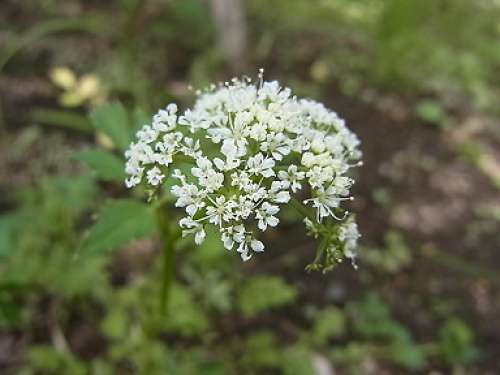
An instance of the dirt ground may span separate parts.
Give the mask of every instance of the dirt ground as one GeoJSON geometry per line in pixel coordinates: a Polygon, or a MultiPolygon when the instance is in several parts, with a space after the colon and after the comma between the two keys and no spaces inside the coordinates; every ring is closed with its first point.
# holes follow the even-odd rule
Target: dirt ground
{"type": "Polygon", "coordinates": [[[483,354],[478,364],[478,373],[500,373],[500,326],[497,321],[500,314],[500,250],[499,222],[493,219],[488,220],[480,208],[500,206],[499,186],[493,186],[500,176],[500,122],[496,119],[475,113],[454,114],[452,127],[444,131],[432,125],[416,120],[404,104],[385,98],[370,107],[348,99],[332,100],[332,104],[346,119],[348,124],[361,138],[365,162],[354,190],[357,202],[358,218],[362,234],[371,241],[380,241],[380,236],[390,228],[402,230],[414,254],[415,260],[394,278],[387,278],[384,290],[400,317],[420,334],[422,339],[435,329],[430,306],[437,301],[448,299],[456,301],[456,308],[447,313],[462,315],[477,332],[477,342],[483,354]],[[375,202],[373,191],[379,187],[387,188],[390,201],[384,208],[375,202]],[[475,146],[482,156],[472,155],[464,151],[470,144],[475,146]],[[419,303],[411,302],[411,295],[419,296],[419,303]]]}

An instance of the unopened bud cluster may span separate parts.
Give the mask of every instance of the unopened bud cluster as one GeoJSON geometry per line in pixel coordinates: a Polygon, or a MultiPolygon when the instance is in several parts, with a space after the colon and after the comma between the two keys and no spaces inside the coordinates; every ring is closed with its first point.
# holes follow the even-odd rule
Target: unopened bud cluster
{"type": "Polygon", "coordinates": [[[359,141],[337,114],[316,101],[296,98],[289,88],[282,88],[277,81],[263,82],[262,72],[257,83],[252,83],[250,79],[236,80],[199,92],[194,107],[179,115],[176,104],[170,104],[155,115],[151,125],[145,125],[137,134],[138,139],[125,154],[128,188],[144,181],[154,192],[169,178],[176,180],[170,191],[177,198],[175,205],[184,209],[185,214],[179,222],[184,234],[193,234],[196,244],[201,244],[205,239],[207,227],[212,226],[219,232],[224,247],[230,250],[235,249],[245,261],[255,252],[264,252],[264,245],[259,239],[259,233],[278,225],[280,209],[285,205],[291,205],[302,215],[309,234],[322,238],[315,261],[309,267],[313,269],[329,269],[344,257],[355,258],[354,249],[359,236],[354,218],[339,207],[342,201],[350,199],[349,190],[354,181],[346,175],[351,167],[358,165],[361,154],[358,149],[359,141]]]}

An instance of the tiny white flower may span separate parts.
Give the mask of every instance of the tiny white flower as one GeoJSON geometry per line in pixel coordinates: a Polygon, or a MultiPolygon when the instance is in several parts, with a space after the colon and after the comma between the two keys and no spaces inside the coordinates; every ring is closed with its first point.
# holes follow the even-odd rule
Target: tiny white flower
{"type": "Polygon", "coordinates": [[[224,174],[215,171],[212,163],[208,158],[204,157],[197,158],[197,163],[198,167],[191,168],[191,172],[193,176],[197,177],[201,186],[205,187],[208,192],[213,192],[217,190],[222,186],[224,179],[224,174]]]}
{"type": "Polygon", "coordinates": [[[268,177],[275,176],[275,173],[273,169],[275,165],[275,161],[273,159],[266,157],[261,153],[258,154],[249,158],[247,164],[247,169],[250,174],[261,175],[264,177],[268,177]]]}
{"type": "Polygon", "coordinates": [[[233,200],[226,200],[226,196],[220,195],[214,200],[210,198],[209,199],[212,204],[213,205],[207,206],[206,211],[207,217],[209,222],[216,225],[220,227],[222,226],[223,222],[229,222],[233,219],[235,215],[233,209],[237,207],[237,203],[233,200]]]}
{"type": "Polygon", "coordinates": [[[138,185],[141,181],[142,179],[142,175],[138,175],[132,175],[126,178],[125,183],[128,188],[138,185]]]}
{"type": "Polygon", "coordinates": [[[249,200],[250,200],[254,202],[259,202],[266,198],[268,196],[268,192],[267,189],[256,183],[251,183],[244,187],[244,190],[249,200]]]}
{"type": "Polygon", "coordinates": [[[248,233],[238,247],[237,251],[241,256],[244,261],[248,261],[252,256],[252,252],[264,252],[264,244],[260,241],[256,239],[248,233]]]}
{"type": "Polygon", "coordinates": [[[182,218],[179,222],[180,227],[183,228],[187,228],[182,231],[182,236],[186,236],[188,234],[195,234],[195,242],[197,245],[201,244],[204,240],[206,236],[206,233],[202,225],[192,219],[187,217],[188,218],[182,218]]]}
{"type": "Polygon", "coordinates": [[[349,219],[340,226],[338,236],[339,240],[344,242],[344,256],[351,259],[351,262],[354,268],[358,268],[355,263],[355,259],[357,255],[354,251],[357,246],[357,241],[360,236],[357,225],[353,220],[349,219]]]}
{"type": "Polygon", "coordinates": [[[193,111],[188,109],[183,116],[179,117],[178,123],[182,125],[188,125],[190,128],[190,132],[193,133],[197,132],[200,129],[206,129],[211,126],[210,118],[210,114],[206,112],[200,111],[193,111]]]}
{"type": "Polygon", "coordinates": [[[268,225],[274,227],[278,225],[279,219],[274,216],[279,212],[279,207],[275,205],[272,205],[267,202],[264,202],[261,207],[257,209],[256,218],[258,221],[258,226],[262,231],[266,230],[268,225]]]}
{"type": "Polygon", "coordinates": [[[266,141],[261,143],[260,148],[263,151],[271,154],[275,160],[282,161],[283,157],[289,154],[291,150],[289,144],[289,140],[284,134],[280,133],[273,133],[267,134],[266,141]]]}
{"type": "Polygon", "coordinates": [[[320,187],[315,191],[316,197],[310,199],[304,200],[304,203],[313,202],[313,207],[317,208],[317,215],[318,221],[325,217],[331,216],[336,217],[332,210],[332,208],[338,207],[340,202],[343,199],[337,196],[335,187],[331,186],[325,190],[324,187],[320,187]]]}
{"type": "Polygon", "coordinates": [[[267,196],[270,201],[277,203],[287,203],[290,201],[291,197],[290,193],[287,189],[289,188],[289,183],[282,181],[273,181],[270,188],[267,193],[269,194],[267,196]]]}
{"type": "Polygon", "coordinates": [[[333,180],[334,176],[333,169],[330,167],[313,166],[310,170],[306,172],[306,176],[311,187],[316,188],[324,188],[325,185],[333,180]]]}
{"type": "Polygon", "coordinates": [[[298,167],[293,164],[289,166],[287,171],[278,171],[278,177],[287,184],[284,186],[290,187],[293,193],[295,193],[302,188],[301,182],[305,177],[305,172],[301,171],[298,171],[298,167]]]}
{"type": "Polygon", "coordinates": [[[150,143],[156,140],[159,134],[159,132],[155,129],[148,125],[144,125],[142,129],[138,131],[137,131],[136,135],[139,140],[146,143],[150,143]]]}
{"type": "Polygon", "coordinates": [[[222,228],[221,233],[221,238],[223,242],[225,248],[231,251],[236,243],[242,243],[245,239],[245,233],[246,231],[244,226],[240,224],[235,226],[230,226],[226,228],[222,228]]]}
{"type": "Polygon", "coordinates": [[[148,183],[153,186],[157,186],[158,185],[162,182],[165,177],[165,175],[161,173],[161,171],[158,167],[154,167],[146,172],[148,183]]]}
{"type": "Polygon", "coordinates": [[[266,139],[267,133],[267,128],[266,124],[261,122],[257,122],[252,126],[250,131],[249,132],[249,137],[254,140],[260,142],[266,139]]]}
{"type": "Polygon", "coordinates": [[[176,127],[177,123],[177,118],[176,114],[177,110],[177,106],[171,102],[166,108],[166,110],[159,110],[157,114],[153,118],[153,127],[156,131],[161,132],[167,132],[172,130],[176,127]]]}
{"type": "Polygon", "coordinates": [[[185,184],[181,186],[173,185],[171,190],[172,194],[178,197],[178,198],[175,204],[176,207],[186,207],[186,211],[189,216],[194,216],[198,210],[206,205],[206,190],[200,190],[196,185],[192,184],[185,184]]]}
{"type": "Polygon", "coordinates": [[[244,195],[239,195],[237,201],[237,206],[234,211],[236,219],[246,220],[253,212],[255,205],[252,198],[250,196],[244,195]]]}

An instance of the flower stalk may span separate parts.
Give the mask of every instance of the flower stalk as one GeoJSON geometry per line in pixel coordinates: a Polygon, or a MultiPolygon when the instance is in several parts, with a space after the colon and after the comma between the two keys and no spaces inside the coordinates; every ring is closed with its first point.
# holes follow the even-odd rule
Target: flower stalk
{"type": "Polygon", "coordinates": [[[173,280],[174,266],[174,260],[176,249],[177,236],[172,229],[171,224],[169,223],[166,209],[159,204],[156,209],[157,213],[157,217],[158,229],[162,246],[162,253],[163,261],[161,270],[162,276],[160,300],[160,310],[162,314],[167,314],[169,306],[171,286],[173,280]]]}

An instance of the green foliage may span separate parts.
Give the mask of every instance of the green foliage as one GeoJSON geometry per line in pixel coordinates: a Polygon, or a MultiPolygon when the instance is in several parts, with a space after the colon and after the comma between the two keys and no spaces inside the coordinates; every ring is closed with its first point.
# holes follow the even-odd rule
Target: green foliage
{"type": "Polygon", "coordinates": [[[280,365],[280,348],[274,333],[268,330],[260,330],[254,333],[253,333],[245,340],[243,354],[242,362],[244,366],[257,366],[266,369],[275,368],[280,365]]]}
{"type": "MultiPolygon", "coordinates": [[[[81,242],[79,250],[84,253],[115,249],[135,239],[150,235],[156,228],[155,206],[132,199],[113,200],[101,209],[95,222],[89,229],[81,242]]],[[[150,119],[142,109],[137,109],[130,114],[120,102],[115,102],[100,106],[91,111],[90,116],[91,122],[97,132],[101,132],[111,140],[113,146],[122,151],[127,149],[132,141],[134,133],[138,126],[150,119]]],[[[97,173],[98,177],[104,180],[123,180],[125,176],[124,167],[124,159],[117,156],[112,152],[103,148],[97,148],[75,152],[75,157],[86,164],[97,173]]]]}
{"type": "Polygon", "coordinates": [[[367,294],[365,298],[359,301],[351,303],[348,308],[353,324],[353,330],[361,337],[373,340],[381,340],[381,344],[378,348],[374,349],[374,353],[382,357],[388,357],[397,364],[401,365],[409,369],[414,369],[421,368],[425,363],[423,352],[413,341],[407,328],[395,320],[391,317],[389,308],[374,291],[367,294]]]}
{"type": "Polygon", "coordinates": [[[3,282],[0,285],[0,322],[2,322],[2,317],[5,321],[7,326],[17,327],[22,325],[22,308],[16,303],[15,298],[16,294],[22,289],[16,284],[3,282]]]}
{"type": "Polygon", "coordinates": [[[206,315],[194,299],[188,289],[178,284],[174,285],[171,296],[171,313],[167,316],[160,313],[158,304],[156,279],[149,277],[138,277],[125,288],[115,291],[109,298],[107,311],[100,323],[100,330],[104,336],[108,338],[111,344],[105,354],[106,362],[95,361],[92,366],[107,367],[107,371],[115,371],[125,363],[136,368],[137,373],[160,374],[171,374],[184,373],[188,374],[209,373],[209,369],[220,368],[217,364],[212,365],[207,361],[206,356],[201,348],[185,348],[177,350],[175,344],[168,344],[158,336],[168,332],[191,337],[202,337],[209,329],[206,315]]]}
{"type": "Polygon", "coordinates": [[[281,306],[294,301],[297,295],[297,290],[285,282],[282,278],[275,276],[269,276],[263,275],[261,276],[256,276],[243,282],[238,289],[237,304],[238,308],[245,316],[252,317],[265,310],[281,306]]]}
{"type": "Polygon", "coordinates": [[[98,177],[104,180],[125,179],[126,175],[124,169],[123,159],[120,158],[111,152],[106,150],[98,149],[92,150],[84,150],[75,153],[75,157],[86,164],[97,173],[98,177]]]}
{"type": "Polygon", "coordinates": [[[345,332],[346,320],[344,312],[339,308],[332,306],[328,306],[318,312],[314,317],[314,321],[315,323],[310,332],[311,339],[310,339],[313,344],[320,347],[328,343],[328,339],[338,337],[345,332]]]}
{"type": "Polygon", "coordinates": [[[444,129],[448,127],[450,123],[450,119],[443,107],[438,101],[434,100],[427,99],[426,101],[425,99],[418,102],[415,109],[417,116],[423,120],[444,129]]]}
{"type": "Polygon", "coordinates": [[[47,345],[37,345],[32,347],[28,351],[27,360],[30,365],[31,366],[24,369],[19,372],[20,375],[33,375],[41,373],[49,375],[55,375],[63,373],[79,375],[86,375],[86,367],[83,361],[78,359],[62,348],[60,349],[47,345]]]}
{"type": "Polygon", "coordinates": [[[341,347],[335,346],[331,351],[331,355],[335,362],[340,364],[344,368],[346,369],[347,374],[358,375],[362,375],[363,373],[362,364],[365,359],[370,357],[370,351],[369,347],[365,344],[354,340],[350,340],[347,344],[341,347]]]}
{"type": "Polygon", "coordinates": [[[440,91],[444,90],[471,93],[478,99],[479,87],[486,88],[494,68],[499,62],[500,55],[487,49],[495,43],[494,20],[499,10],[494,4],[487,5],[487,12],[476,3],[463,0],[420,1],[416,2],[409,0],[390,0],[385,2],[375,32],[375,52],[372,61],[372,70],[375,79],[387,86],[398,88],[415,87],[440,91]],[[466,23],[467,27],[456,27],[466,23]]]}
{"type": "Polygon", "coordinates": [[[8,256],[13,250],[14,245],[13,242],[13,234],[19,224],[18,212],[11,213],[0,215],[0,260],[8,256]]]}
{"type": "Polygon", "coordinates": [[[413,257],[412,251],[406,243],[402,233],[395,230],[391,230],[384,235],[384,246],[379,248],[371,247],[365,248],[360,252],[360,256],[364,262],[373,266],[375,269],[393,273],[397,272],[410,263],[413,257]]]}
{"type": "Polygon", "coordinates": [[[287,347],[286,347],[282,353],[281,362],[282,370],[284,375],[291,375],[312,374],[315,370],[312,365],[313,353],[306,347],[299,345],[292,345],[287,347]]]}
{"type": "Polygon", "coordinates": [[[314,372],[312,365],[312,353],[308,348],[300,344],[285,346],[279,343],[272,331],[266,330],[259,330],[248,337],[244,343],[243,356],[241,360],[244,368],[252,368],[258,371],[257,373],[269,373],[276,370],[285,375],[293,375],[310,374],[314,372]]]}
{"type": "Polygon", "coordinates": [[[4,245],[9,246],[2,250],[4,256],[4,264],[1,270],[3,283],[22,286],[31,285],[43,286],[51,290],[68,295],[80,294],[87,290],[86,281],[103,282],[104,278],[102,272],[105,261],[105,257],[95,257],[88,260],[83,268],[75,258],[75,253],[78,240],[78,229],[80,217],[92,205],[97,193],[95,182],[89,175],[75,175],[43,180],[40,189],[30,188],[20,189],[17,193],[17,200],[23,204],[20,208],[9,215],[9,226],[3,228],[3,236],[8,239],[4,245]]]}
{"type": "Polygon", "coordinates": [[[122,151],[127,150],[133,139],[133,133],[134,127],[131,125],[129,116],[125,108],[121,103],[115,102],[98,107],[91,112],[90,117],[96,129],[101,131],[111,139],[115,147],[122,151]]]}
{"type": "MultiPolygon", "coordinates": [[[[259,60],[278,62],[281,74],[289,73],[292,80],[296,80],[298,71],[307,71],[310,75],[302,81],[299,89],[309,91],[309,95],[318,92],[318,85],[323,85],[326,90],[333,82],[347,95],[360,95],[365,87],[370,86],[386,92],[406,94],[412,98],[430,94],[440,102],[456,104],[457,98],[472,103],[477,107],[494,110],[499,88],[492,83],[499,80],[500,52],[496,47],[499,34],[496,20],[500,14],[498,3],[490,2],[473,2],[466,0],[417,1],[409,0],[374,0],[370,1],[328,0],[317,2],[313,5],[307,0],[295,0],[292,7],[287,0],[272,1],[254,0],[246,2],[253,23],[258,25],[256,54],[259,60]],[[315,87],[305,87],[311,78],[318,83],[315,87]],[[308,48],[297,48],[304,40],[308,48]]],[[[445,118],[433,108],[426,104],[417,110],[418,114],[428,117],[442,125],[445,118]]]]}
{"type": "Polygon", "coordinates": [[[479,351],[473,342],[473,334],[470,327],[459,318],[453,317],[445,321],[439,332],[440,340],[438,344],[439,350],[444,359],[452,366],[463,366],[475,360],[479,356],[479,351]]]}
{"type": "Polygon", "coordinates": [[[39,108],[32,112],[32,119],[36,122],[44,124],[54,125],[75,130],[86,132],[90,132],[92,128],[90,120],[86,117],[67,110],[51,110],[39,108]]]}
{"type": "Polygon", "coordinates": [[[115,200],[106,205],[99,214],[95,223],[89,230],[83,240],[79,250],[83,253],[115,249],[120,246],[132,240],[149,235],[155,230],[155,214],[153,206],[130,199],[122,199],[120,200],[115,200]]]}

